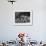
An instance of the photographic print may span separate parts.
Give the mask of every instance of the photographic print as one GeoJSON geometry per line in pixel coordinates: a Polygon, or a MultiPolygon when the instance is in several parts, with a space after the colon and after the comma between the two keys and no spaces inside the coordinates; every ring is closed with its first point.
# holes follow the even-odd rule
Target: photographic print
{"type": "Polygon", "coordinates": [[[15,24],[18,25],[32,25],[32,10],[31,12],[29,11],[16,11],[15,14],[15,24]]]}

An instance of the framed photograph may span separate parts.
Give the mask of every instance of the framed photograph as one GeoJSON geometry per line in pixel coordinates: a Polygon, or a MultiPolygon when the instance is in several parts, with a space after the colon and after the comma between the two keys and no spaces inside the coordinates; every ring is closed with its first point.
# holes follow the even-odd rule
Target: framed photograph
{"type": "Polygon", "coordinates": [[[15,14],[15,25],[20,26],[31,26],[32,24],[33,18],[32,20],[33,15],[32,17],[32,11],[16,11],[15,14]]]}

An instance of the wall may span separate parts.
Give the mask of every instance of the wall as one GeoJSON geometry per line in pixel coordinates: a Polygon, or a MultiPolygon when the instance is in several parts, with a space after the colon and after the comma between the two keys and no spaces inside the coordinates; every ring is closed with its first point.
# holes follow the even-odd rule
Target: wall
{"type": "Polygon", "coordinates": [[[13,5],[9,2],[6,0],[0,0],[0,40],[9,40],[13,39],[14,40],[17,36],[18,32],[25,32],[30,34],[32,39],[35,40],[39,41],[42,40],[44,40],[42,41],[46,40],[46,35],[45,37],[46,33],[46,1],[44,0],[17,0],[16,3],[13,4],[13,5]],[[16,10],[33,10],[33,25],[31,26],[15,26],[14,21],[14,15],[16,10]]]}

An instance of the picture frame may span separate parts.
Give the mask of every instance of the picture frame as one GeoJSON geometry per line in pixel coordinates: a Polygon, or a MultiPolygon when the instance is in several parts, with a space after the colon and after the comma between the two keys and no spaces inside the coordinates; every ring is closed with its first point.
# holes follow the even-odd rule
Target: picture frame
{"type": "Polygon", "coordinates": [[[15,25],[18,26],[32,26],[33,22],[33,11],[31,10],[32,11],[27,10],[25,11],[23,10],[19,11],[21,10],[15,12],[15,25]]]}

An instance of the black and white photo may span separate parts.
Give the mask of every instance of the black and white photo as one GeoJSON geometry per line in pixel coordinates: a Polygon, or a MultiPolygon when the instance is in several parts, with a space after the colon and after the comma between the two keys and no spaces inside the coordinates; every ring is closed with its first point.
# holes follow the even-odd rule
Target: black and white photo
{"type": "Polygon", "coordinates": [[[32,12],[28,11],[18,11],[20,12],[15,12],[15,24],[18,25],[31,25],[32,23],[32,12]]]}

